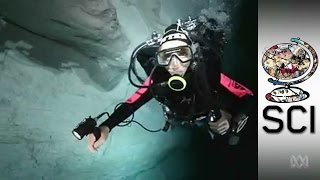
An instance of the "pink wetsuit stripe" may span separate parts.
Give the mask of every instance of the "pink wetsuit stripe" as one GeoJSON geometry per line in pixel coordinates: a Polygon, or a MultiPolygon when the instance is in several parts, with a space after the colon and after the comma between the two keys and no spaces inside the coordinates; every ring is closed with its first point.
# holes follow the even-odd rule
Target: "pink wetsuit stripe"
{"type": "Polygon", "coordinates": [[[248,94],[251,95],[253,95],[252,91],[243,85],[233,80],[227,76],[225,74],[221,73],[221,77],[220,84],[222,85],[226,88],[231,92],[237,96],[240,97],[242,97],[248,94]]]}
{"type": "MultiPolygon", "coordinates": [[[[139,88],[131,97],[126,100],[126,103],[133,103],[137,101],[147,90],[149,88],[139,88]]],[[[148,77],[145,81],[143,85],[144,86],[148,86],[152,83],[152,79],[150,82],[150,77],[148,77]]]]}

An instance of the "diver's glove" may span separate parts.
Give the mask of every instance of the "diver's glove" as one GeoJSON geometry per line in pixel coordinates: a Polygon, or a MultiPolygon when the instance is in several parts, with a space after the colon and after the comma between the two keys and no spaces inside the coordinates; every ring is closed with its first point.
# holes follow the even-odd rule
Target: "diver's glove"
{"type": "Polygon", "coordinates": [[[220,110],[221,116],[216,118],[211,116],[211,118],[209,115],[209,122],[208,122],[210,130],[215,134],[223,135],[227,133],[230,129],[231,126],[230,123],[232,117],[231,114],[227,113],[226,111],[220,110]]]}

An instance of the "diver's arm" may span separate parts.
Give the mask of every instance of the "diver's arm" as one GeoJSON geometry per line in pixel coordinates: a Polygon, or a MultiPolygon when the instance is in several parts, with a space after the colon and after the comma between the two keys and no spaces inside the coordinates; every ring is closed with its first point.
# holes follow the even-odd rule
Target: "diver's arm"
{"type": "MultiPolygon", "coordinates": [[[[108,126],[110,132],[113,127],[114,127],[126,119],[131,115],[138,109],[146,103],[151,99],[153,98],[152,94],[149,92],[151,91],[146,88],[140,88],[129,98],[127,99],[125,103],[121,104],[110,116],[108,119],[98,126],[108,126]]],[[[148,75],[149,76],[153,67],[153,62],[150,62],[150,58],[154,56],[156,49],[155,47],[147,47],[140,49],[137,53],[137,59],[140,64],[148,75]]],[[[143,85],[149,85],[150,83],[150,77],[146,79],[143,85]]]]}
{"type": "MultiPolygon", "coordinates": [[[[125,103],[121,104],[110,116],[109,118],[99,125],[99,127],[101,127],[105,126],[109,128],[109,131],[126,119],[131,115],[138,109],[152,99],[153,97],[149,90],[146,88],[140,88],[129,98],[127,99],[125,103]]],[[[145,81],[148,82],[149,78],[145,81]]]]}
{"type": "Polygon", "coordinates": [[[252,113],[255,108],[256,108],[257,104],[256,96],[251,89],[236,81],[229,76],[223,73],[221,73],[220,85],[220,89],[225,92],[225,96],[230,97],[228,98],[230,99],[226,98],[229,104],[228,105],[230,109],[235,116],[241,114],[248,116],[252,113]]]}
{"type": "Polygon", "coordinates": [[[213,92],[216,91],[218,95],[221,102],[226,105],[228,110],[234,110],[234,113],[232,112],[230,113],[234,114],[241,112],[249,114],[254,107],[256,101],[255,96],[252,90],[244,85],[238,82],[222,71],[222,54],[215,54],[212,48],[206,49],[202,49],[202,53],[205,59],[206,57],[207,71],[207,76],[210,87],[213,92]],[[239,107],[230,107],[235,103],[230,103],[229,105],[230,98],[232,102],[233,101],[237,101],[239,107]]]}
{"type": "Polygon", "coordinates": [[[230,125],[231,132],[238,134],[243,129],[246,124],[248,120],[252,115],[257,106],[256,95],[247,87],[234,80],[222,73],[221,74],[220,84],[219,91],[220,96],[219,99],[223,110],[225,110],[231,114],[230,125]]]}

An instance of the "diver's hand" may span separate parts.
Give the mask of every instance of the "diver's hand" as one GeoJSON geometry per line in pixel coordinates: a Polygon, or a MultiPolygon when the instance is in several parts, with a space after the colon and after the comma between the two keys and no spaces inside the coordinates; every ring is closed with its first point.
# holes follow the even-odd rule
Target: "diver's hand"
{"type": "Polygon", "coordinates": [[[227,132],[230,128],[230,121],[232,117],[231,114],[227,113],[226,111],[220,110],[221,114],[221,118],[218,120],[214,122],[210,122],[208,123],[211,130],[215,133],[222,135],[226,134],[227,132]]]}
{"type": "Polygon", "coordinates": [[[101,134],[99,139],[97,141],[96,138],[93,133],[88,134],[88,149],[92,152],[98,151],[96,150],[106,141],[109,134],[110,130],[107,126],[102,126],[100,127],[99,127],[101,131],[101,134]]]}

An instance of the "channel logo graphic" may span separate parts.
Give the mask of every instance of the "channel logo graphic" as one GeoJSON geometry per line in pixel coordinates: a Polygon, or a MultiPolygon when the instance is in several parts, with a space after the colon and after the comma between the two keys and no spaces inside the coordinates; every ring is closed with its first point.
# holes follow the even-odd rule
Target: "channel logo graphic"
{"type": "Polygon", "coordinates": [[[310,78],[316,70],[318,65],[318,59],[317,54],[312,46],[307,43],[299,38],[291,38],[289,43],[283,43],[277,44],[267,49],[264,54],[262,60],[262,64],[265,71],[267,73],[272,77],[267,80],[274,85],[281,86],[274,89],[269,93],[266,94],[265,97],[268,101],[279,103],[289,103],[302,101],[310,97],[309,93],[298,87],[292,86],[303,82],[310,78]]]}

